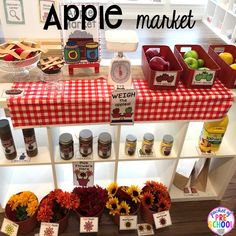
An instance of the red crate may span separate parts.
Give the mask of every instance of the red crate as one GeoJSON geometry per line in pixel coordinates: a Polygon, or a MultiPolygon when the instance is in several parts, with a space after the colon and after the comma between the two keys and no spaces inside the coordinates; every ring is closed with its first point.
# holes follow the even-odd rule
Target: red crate
{"type": "Polygon", "coordinates": [[[236,70],[233,69],[217,55],[220,53],[223,52],[228,52],[232,54],[234,58],[234,63],[236,63],[235,58],[236,60],[236,47],[232,45],[210,45],[208,51],[209,55],[213,58],[218,65],[219,65],[220,69],[218,77],[227,88],[236,88],[236,70]]]}
{"type": "Polygon", "coordinates": [[[181,76],[181,79],[187,88],[210,88],[213,86],[214,82],[218,75],[219,67],[214,61],[205,51],[200,45],[175,45],[174,52],[175,55],[183,68],[183,72],[181,76]],[[198,70],[190,69],[184,61],[183,54],[189,50],[194,50],[198,52],[199,58],[203,59],[205,63],[204,62],[204,67],[206,67],[210,69],[211,70],[198,70]]]}
{"type": "Polygon", "coordinates": [[[153,90],[172,89],[172,90],[177,88],[180,77],[182,70],[182,69],[178,61],[169,47],[164,45],[146,45],[142,46],[142,68],[145,78],[147,79],[149,88],[153,90]],[[151,69],[150,67],[146,56],[145,53],[149,48],[154,48],[158,50],[162,56],[166,58],[167,62],[168,60],[170,64],[170,71],[156,71],[151,69]]]}

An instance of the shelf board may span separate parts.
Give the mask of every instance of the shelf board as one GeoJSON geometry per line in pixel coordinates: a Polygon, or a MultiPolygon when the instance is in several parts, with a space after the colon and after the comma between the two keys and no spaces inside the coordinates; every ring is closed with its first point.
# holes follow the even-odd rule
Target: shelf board
{"type": "Polygon", "coordinates": [[[170,196],[172,201],[175,202],[191,201],[206,200],[215,200],[217,199],[217,195],[210,181],[208,179],[207,187],[205,192],[198,191],[198,195],[185,195],[183,191],[176,187],[177,186],[172,185],[170,191],[170,196]]]}
{"type": "Polygon", "coordinates": [[[217,6],[221,8],[222,10],[227,11],[228,7],[227,5],[219,2],[214,1],[216,0],[211,0],[211,2],[215,4],[217,6]]]}
{"type": "Polygon", "coordinates": [[[155,153],[151,156],[147,156],[143,157],[139,156],[139,153],[138,153],[141,147],[142,143],[143,142],[139,141],[137,142],[137,146],[135,154],[132,156],[125,154],[125,143],[121,143],[120,146],[119,161],[135,161],[152,160],[165,160],[176,159],[177,157],[176,151],[175,151],[173,147],[171,153],[169,156],[163,156],[160,151],[160,142],[154,142],[154,146],[153,149],[155,153]]]}
{"type": "Polygon", "coordinates": [[[220,150],[215,154],[217,155],[200,155],[198,151],[197,152],[198,141],[196,140],[186,140],[184,143],[181,154],[180,155],[180,159],[189,158],[227,158],[231,158],[236,156],[236,154],[227,142],[226,140],[223,140],[223,142],[221,146],[220,145],[220,150]]]}
{"type": "Polygon", "coordinates": [[[61,159],[59,151],[59,146],[57,146],[55,150],[56,150],[55,163],[55,164],[59,164],[72,163],[80,161],[97,162],[114,162],[115,160],[115,149],[113,143],[112,146],[111,155],[109,158],[105,159],[100,158],[97,153],[97,144],[94,144],[93,149],[93,156],[90,158],[79,158],[80,154],[78,148],[79,143],[75,143],[74,148],[74,154],[75,154],[73,158],[69,160],[67,160],[61,159]]]}
{"type": "MultiPolygon", "coordinates": [[[[2,149],[0,151],[0,157],[1,155],[0,162],[0,166],[20,166],[37,165],[46,165],[51,164],[50,155],[48,148],[49,147],[42,146],[40,147],[38,147],[38,152],[37,156],[31,158],[29,162],[20,161],[8,160],[5,157],[4,153],[2,149]]],[[[25,149],[23,148],[21,148],[17,149],[17,151],[18,156],[21,153],[26,153],[25,149]]]]}

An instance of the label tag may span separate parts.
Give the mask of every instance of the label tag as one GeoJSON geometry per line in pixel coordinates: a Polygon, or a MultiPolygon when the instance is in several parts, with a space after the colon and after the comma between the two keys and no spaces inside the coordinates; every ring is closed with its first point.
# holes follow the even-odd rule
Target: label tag
{"type": "Polygon", "coordinates": [[[134,216],[120,216],[120,230],[136,230],[137,228],[137,215],[132,215],[134,216]]]}
{"type": "Polygon", "coordinates": [[[42,222],[40,226],[40,229],[39,236],[49,236],[47,235],[53,236],[57,236],[58,234],[59,228],[59,224],[55,223],[50,223],[42,222]]]}
{"type": "Polygon", "coordinates": [[[218,53],[217,54],[221,53],[225,51],[225,48],[223,47],[216,47],[215,49],[214,47],[214,52],[218,53]]]}
{"type": "Polygon", "coordinates": [[[15,163],[16,162],[30,162],[31,158],[28,156],[23,152],[19,155],[21,156],[18,156],[14,159],[11,161],[15,163]]]}
{"type": "Polygon", "coordinates": [[[89,186],[93,186],[94,184],[94,162],[91,162],[82,161],[78,162],[74,162],[72,165],[73,165],[73,184],[77,186],[87,187],[89,186]]]}
{"type": "Polygon", "coordinates": [[[215,73],[215,71],[209,70],[195,70],[195,72],[193,78],[192,85],[212,85],[214,81],[215,73]]]}
{"type": "Polygon", "coordinates": [[[2,95],[0,96],[3,98],[16,97],[23,96],[24,94],[24,89],[20,88],[22,89],[5,89],[2,91],[2,95]]]}
{"type": "Polygon", "coordinates": [[[156,229],[162,228],[172,225],[172,224],[170,216],[169,209],[168,211],[164,211],[153,214],[153,216],[155,224],[156,229]]]}
{"type": "Polygon", "coordinates": [[[164,86],[175,86],[177,74],[177,72],[170,72],[156,71],[155,76],[153,83],[153,85],[164,86]]]}
{"type": "Polygon", "coordinates": [[[1,228],[1,232],[5,233],[6,235],[13,236],[17,236],[17,232],[18,232],[19,225],[12,221],[6,218],[4,218],[1,228]]]}
{"type": "Polygon", "coordinates": [[[110,123],[114,125],[123,124],[133,124],[134,120],[135,105],[136,99],[136,91],[133,89],[127,89],[119,90],[119,89],[113,91],[111,97],[111,104],[110,119],[110,123]]]}
{"type": "Polygon", "coordinates": [[[185,52],[184,53],[189,51],[192,50],[192,47],[181,47],[180,50],[181,53],[185,52]]]}
{"type": "Polygon", "coordinates": [[[137,226],[138,236],[143,236],[154,235],[154,231],[152,225],[150,224],[144,223],[146,224],[138,224],[137,226]]]}
{"type": "Polygon", "coordinates": [[[91,233],[98,232],[98,217],[81,217],[80,220],[80,233],[91,233]]]}

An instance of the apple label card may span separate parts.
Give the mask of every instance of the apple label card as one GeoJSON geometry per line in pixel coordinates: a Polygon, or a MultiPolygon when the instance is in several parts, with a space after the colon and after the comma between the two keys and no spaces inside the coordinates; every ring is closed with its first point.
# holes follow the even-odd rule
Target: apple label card
{"type": "Polygon", "coordinates": [[[133,215],[135,216],[120,216],[120,230],[136,230],[137,228],[137,215],[133,215]]]}
{"type": "Polygon", "coordinates": [[[205,70],[195,70],[195,72],[193,78],[192,85],[212,85],[214,81],[215,73],[216,72],[208,69],[205,70]]]}
{"type": "Polygon", "coordinates": [[[8,219],[4,218],[1,228],[1,232],[2,232],[7,235],[12,236],[17,236],[17,232],[18,232],[19,225],[14,222],[13,222],[8,219]]]}
{"type": "Polygon", "coordinates": [[[153,85],[164,86],[175,86],[177,74],[177,72],[170,72],[156,71],[155,76],[154,82],[153,85]]]}
{"type": "Polygon", "coordinates": [[[98,232],[98,217],[81,217],[80,220],[80,233],[93,233],[98,232]]]}
{"type": "Polygon", "coordinates": [[[153,214],[153,216],[155,224],[156,229],[162,228],[172,225],[172,224],[169,211],[164,211],[160,212],[153,214]]]}
{"type": "Polygon", "coordinates": [[[47,235],[53,236],[57,236],[58,234],[59,228],[59,224],[55,223],[50,223],[42,222],[40,228],[39,236],[47,236],[45,235],[49,236],[47,235]]]}
{"type": "Polygon", "coordinates": [[[152,225],[150,224],[145,223],[143,224],[138,224],[137,226],[138,236],[143,236],[154,235],[154,231],[152,225]]]}

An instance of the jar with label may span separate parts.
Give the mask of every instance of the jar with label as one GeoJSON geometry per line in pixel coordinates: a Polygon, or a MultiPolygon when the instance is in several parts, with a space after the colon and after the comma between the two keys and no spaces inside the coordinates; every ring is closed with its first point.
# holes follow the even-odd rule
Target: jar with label
{"type": "Polygon", "coordinates": [[[4,149],[5,156],[8,160],[12,160],[16,158],[17,154],[14,142],[12,135],[11,129],[9,123],[10,122],[6,119],[2,119],[1,121],[0,119],[0,136],[2,145],[4,149]]]}
{"type": "Polygon", "coordinates": [[[141,150],[141,154],[144,155],[152,155],[153,153],[154,137],[154,135],[150,133],[145,133],[143,139],[141,150]]]}
{"type": "Polygon", "coordinates": [[[169,135],[164,135],[163,138],[163,140],[162,140],[160,148],[161,154],[165,156],[169,156],[171,152],[174,140],[173,136],[169,135]]]}
{"type": "Polygon", "coordinates": [[[112,138],[110,134],[106,132],[104,132],[100,134],[98,138],[98,156],[104,159],[106,159],[110,157],[111,156],[111,152],[112,138]]]}
{"type": "Polygon", "coordinates": [[[126,140],[125,147],[125,151],[126,155],[127,155],[131,156],[135,154],[136,148],[137,138],[133,135],[127,135],[126,140]]]}
{"type": "Polygon", "coordinates": [[[59,139],[60,153],[60,157],[65,160],[68,160],[73,158],[74,154],[74,144],[72,135],[69,133],[64,133],[60,135],[59,139]]]}
{"type": "Polygon", "coordinates": [[[92,154],[93,148],[93,137],[92,133],[89,129],[85,129],[81,131],[79,135],[79,151],[80,153],[83,157],[87,157],[88,155],[92,154]]]}
{"type": "Polygon", "coordinates": [[[96,42],[90,42],[86,44],[86,59],[90,62],[94,62],[98,61],[98,43],[96,42]]]}
{"type": "Polygon", "coordinates": [[[37,143],[36,141],[35,132],[33,128],[28,128],[30,129],[24,129],[22,130],[24,138],[25,146],[27,155],[30,157],[33,157],[37,155],[38,153],[37,143]]]}

